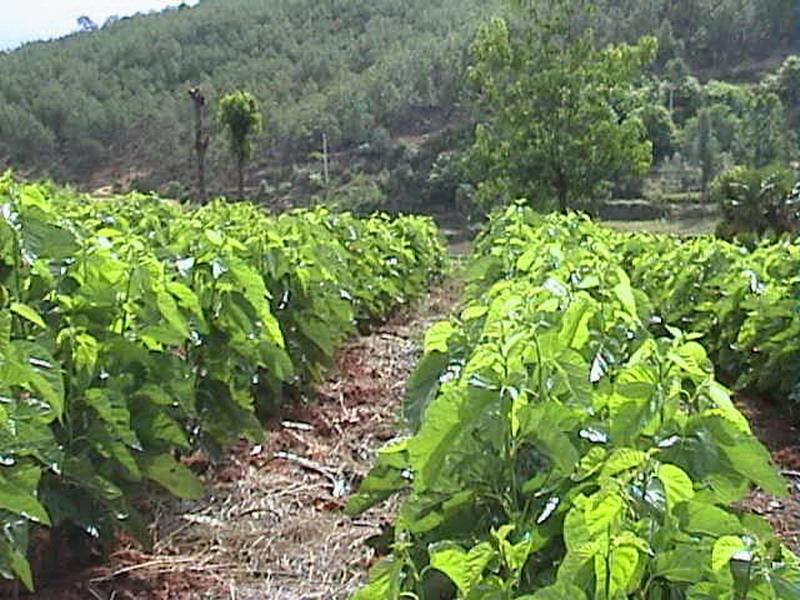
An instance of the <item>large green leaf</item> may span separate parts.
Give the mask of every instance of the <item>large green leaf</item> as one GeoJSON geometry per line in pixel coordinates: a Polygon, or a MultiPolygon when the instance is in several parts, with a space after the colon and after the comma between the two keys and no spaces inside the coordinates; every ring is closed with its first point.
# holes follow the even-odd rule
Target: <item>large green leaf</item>
{"type": "Polygon", "coordinates": [[[677,505],[684,501],[691,500],[694,495],[693,482],[686,472],[682,469],[674,465],[667,464],[663,464],[658,467],[657,476],[662,483],[666,493],[667,506],[670,511],[677,505]]]}
{"type": "Polygon", "coordinates": [[[33,257],[60,260],[73,257],[78,251],[79,247],[73,235],[61,226],[48,222],[50,217],[38,211],[31,210],[24,213],[21,218],[22,228],[22,242],[24,250],[33,257]]]}
{"type": "Polygon", "coordinates": [[[25,517],[40,524],[50,525],[50,518],[45,509],[40,503],[36,496],[37,489],[41,475],[41,470],[37,467],[30,465],[21,465],[16,467],[6,468],[0,468],[0,508],[25,517]]]}
{"type": "Polygon", "coordinates": [[[138,458],[138,462],[144,475],[162,486],[174,495],[182,498],[195,499],[201,498],[204,492],[202,483],[190,470],[176,461],[170,456],[166,454],[161,454],[154,456],[143,456],[138,458]]]}
{"type": "Polygon", "coordinates": [[[480,580],[483,572],[489,563],[495,557],[495,552],[490,543],[486,542],[476,545],[467,551],[455,544],[447,542],[443,542],[429,548],[430,560],[430,567],[444,573],[453,582],[464,597],[468,596],[471,590],[480,580]]]}
{"type": "Polygon", "coordinates": [[[392,558],[388,558],[375,565],[370,571],[370,582],[353,595],[353,600],[385,600],[399,597],[400,588],[403,580],[403,575],[402,564],[399,560],[392,558]]]}
{"type": "Polygon", "coordinates": [[[10,304],[10,311],[29,322],[34,324],[43,329],[47,328],[46,324],[35,309],[27,305],[16,302],[10,304]]]}

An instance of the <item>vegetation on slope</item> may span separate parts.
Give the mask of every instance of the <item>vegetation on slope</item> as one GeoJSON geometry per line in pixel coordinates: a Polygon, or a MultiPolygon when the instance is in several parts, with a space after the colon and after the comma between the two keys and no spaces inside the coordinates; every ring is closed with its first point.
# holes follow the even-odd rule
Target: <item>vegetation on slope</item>
{"type": "Polygon", "coordinates": [[[325,131],[334,146],[367,142],[379,138],[383,129],[412,116],[414,107],[451,107],[458,99],[464,47],[476,24],[494,4],[469,0],[408,1],[371,0],[321,2],[273,0],[204,0],[196,7],[112,22],[97,32],[76,34],[58,42],[31,44],[0,58],[0,141],[14,163],[42,168],[53,164],[53,174],[81,176],[108,162],[108,158],[129,156],[133,165],[145,169],[181,167],[190,157],[185,141],[189,120],[188,87],[203,85],[212,99],[242,87],[255,95],[264,109],[265,129],[261,152],[271,148],[297,156],[320,146],[320,134],[325,131]]]}
{"type": "MultiPolygon", "coordinates": [[[[492,15],[507,14],[507,4],[498,0],[372,1],[202,0],[196,8],[178,8],[154,15],[112,20],[97,31],[77,33],[59,41],[33,44],[0,56],[0,158],[21,169],[82,183],[139,175],[136,185],[148,189],[175,181],[169,191],[181,196],[193,185],[190,87],[203,86],[212,105],[224,94],[243,88],[253,94],[262,106],[265,126],[256,148],[249,184],[265,198],[281,197],[286,189],[319,192],[318,182],[306,166],[311,153],[321,150],[321,134],[326,133],[333,153],[347,149],[346,166],[336,165],[347,198],[369,195],[396,197],[395,203],[453,200],[458,186],[452,182],[450,151],[465,146],[460,137],[434,141],[418,156],[418,142],[403,138],[463,124],[471,129],[472,116],[461,112],[468,47],[479,25],[492,15]]],[[[700,0],[640,2],[599,0],[592,17],[598,42],[636,41],[641,35],[656,35],[660,49],[655,65],[659,74],[671,59],[682,58],[691,70],[723,77],[743,61],[750,65],[788,53],[794,22],[794,3],[789,0],[700,0]]],[[[211,192],[229,190],[235,178],[225,159],[224,137],[215,131],[209,154],[211,192]]],[[[675,123],[681,127],[696,113],[694,84],[678,72],[671,84],[679,105],[675,123]]],[[[730,131],[721,126],[714,133],[719,140],[730,131]]],[[[663,93],[654,103],[667,106],[663,93]]]]}

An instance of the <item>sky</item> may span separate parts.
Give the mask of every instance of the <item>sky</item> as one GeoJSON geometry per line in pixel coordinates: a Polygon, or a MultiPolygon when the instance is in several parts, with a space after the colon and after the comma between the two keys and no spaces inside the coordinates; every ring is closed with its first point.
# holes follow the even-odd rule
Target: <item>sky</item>
{"type": "MultiPolygon", "coordinates": [[[[182,1],[168,0],[0,0],[0,49],[10,49],[28,41],[47,39],[62,36],[77,30],[77,18],[86,15],[100,26],[112,15],[123,16],[179,5],[182,1]]],[[[196,4],[197,0],[185,0],[188,5],[196,4]]]]}

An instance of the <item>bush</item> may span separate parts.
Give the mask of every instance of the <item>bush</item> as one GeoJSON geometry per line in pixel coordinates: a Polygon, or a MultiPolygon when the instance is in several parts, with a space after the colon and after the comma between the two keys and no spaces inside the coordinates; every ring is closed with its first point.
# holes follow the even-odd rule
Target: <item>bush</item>
{"type": "Polygon", "coordinates": [[[772,166],[758,169],[742,166],[736,166],[719,175],[712,184],[709,198],[720,206],[723,217],[718,233],[722,237],[730,238],[741,234],[752,233],[761,236],[769,232],[780,234],[796,230],[798,225],[797,191],[794,174],[790,169],[780,166],[772,166]]]}
{"type": "Polygon", "coordinates": [[[386,205],[386,196],[377,182],[372,178],[362,173],[356,173],[350,181],[340,187],[331,194],[331,203],[338,208],[360,215],[367,215],[385,209],[386,205]]]}
{"type": "Polygon", "coordinates": [[[654,163],[671,156],[675,151],[676,129],[669,112],[664,106],[649,104],[638,111],[639,116],[644,124],[647,134],[648,139],[652,142],[653,149],[652,154],[654,163]]]}

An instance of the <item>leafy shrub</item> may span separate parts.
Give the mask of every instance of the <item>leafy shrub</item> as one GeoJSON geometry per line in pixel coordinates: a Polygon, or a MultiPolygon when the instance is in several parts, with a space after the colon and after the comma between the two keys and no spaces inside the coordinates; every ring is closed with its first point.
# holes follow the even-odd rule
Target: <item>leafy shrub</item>
{"type": "Polygon", "coordinates": [[[745,418],[733,405],[728,390],[715,380],[711,363],[697,336],[663,324],[653,333],[650,326],[659,306],[629,278],[624,259],[645,251],[650,237],[625,236],[604,230],[577,216],[542,218],[514,206],[492,220],[478,242],[468,276],[465,308],[458,318],[432,326],[425,338],[425,353],[410,382],[406,410],[415,434],[386,448],[348,507],[354,514],[401,490],[407,495],[394,524],[392,554],[373,569],[370,581],[354,598],[364,600],[412,597],[423,599],[469,598],[573,599],[757,598],[788,599],[797,597],[800,568],[797,558],[778,542],[765,520],[731,509],[754,484],[776,495],[785,493],[786,484],[770,465],[768,453],[752,434],[745,418]]]}
{"type": "Polygon", "coordinates": [[[721,207],[723,218],[720,230],[722,237],[728,238],[744,233],[754,233],[760,237],[768,232],[783,233],[796,229],[798,222],[797,205],[791,199],[794,181],[794,175],[789,169],[781,167],[770,167],[759,169],[737,166],[719,175],[714,181],[711,187],[710,199],[721,207]]]}
{"type": "Polygon", "coordinates": [[[216,202],[194,210],[149,196],[136,195],[99,201],[41,185],[17,185],[7,176],[0,180],[0,524],[0,577],[17,577],[30,589],[34,580],[25,556],[31,527],[55,525],[77,529],[90,541],[109,545],[115,530],[123,527],[146,543],[146,526],[130,500],[147,484],[155,484],[177,496],[195,498],[204,493],[199,479],[176,458],[198,447],[217,458],[226,446],[242,437],[259,440],[264,431],[256,417],[301,392],[332,362],[336,346],[361,322],[383,318],[394,307],[423,292],[444,265],[444,253],[432,221],[417,217],[360,219],[323,210],[293,212],[272,219],[253,205],[216,202]]]}
{"type": "Polygon", "coordinates": [[[657,162],[672,155],[675,150],[675,143],[677,134],[676,129],[669,111],[664,107],[660,105],[648,104],[637,112],[644,125],[647,132],[647,138],[651,141],[652,145],[653,163],[657,162]]]}
{"type": "Polygon", "coordinates": [[[337,188],[331,195],[330,204],[346,211],[351,211],[358,215],[367,215],[378,211],[385,210],[387,201],[386,196],[374,178],[370,177],[363,173],[357,173],[345,184],[337,188]]]}

